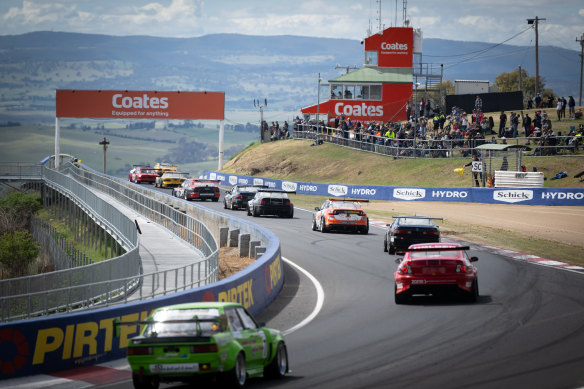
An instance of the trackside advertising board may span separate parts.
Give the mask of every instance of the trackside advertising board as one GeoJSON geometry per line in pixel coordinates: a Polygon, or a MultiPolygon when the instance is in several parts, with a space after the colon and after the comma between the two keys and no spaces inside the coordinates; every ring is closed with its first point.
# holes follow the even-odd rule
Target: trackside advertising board
{"type": "Polygon", "coordinates": [[[183,119],[224,120],[224,112],[225,92],[142,91],[111,90],[56,90],[56,118],[102,118],[125,119],[183,119]]]}
{"type": "Polygon", "coordinates": [[[247,268],[228,278],[207,286],[140,302],[76,313],[51,316],[35,319],[4,323],[0,324],[0,380],[28,375],[46,373],[100,363],[114,359],[125,358],[129,339],[137,335],[140,330],[138,325],[120,326],[119,337],[116,336],[115,319],[125,322],[132,322],[144,320],[158,307],[181,303],[201,301],[220,301],[239,302],[254,315],[258,314],[276,297],[283,285],[283,270],[280,253],[279,241],[275,238],[260,259],[247,268]]]}
{"type": "Polygon", "coordinates": [[[584,189],[578,188],[559,189],[549,188],[526,188],[522,189],[512,188],[507,189],[475,188],[399,187],[369,185],[350,185],[330,184],[290,181],[241,175],[236,175],[217,172],[212,172],[199,176],[202,178],[220,180],[224,186],[245,185],[266,185],[271,188],[294,191],[298,194],[317,195],[335,197],[346,197],[375,200],[398,201],[435,201],[504,204],[538,205],[557,206],[584,206],[584,189]]]}

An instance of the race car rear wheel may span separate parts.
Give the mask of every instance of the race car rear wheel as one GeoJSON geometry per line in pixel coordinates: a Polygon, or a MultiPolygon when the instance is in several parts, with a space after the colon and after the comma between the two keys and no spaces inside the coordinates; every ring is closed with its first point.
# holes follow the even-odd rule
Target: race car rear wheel
{"type": "Polygon", "coordinates": [[[321,233],[325,233],[328,232],[328,228],[326,227],[324,217],[321,217],[320,230],[321,233]]]}
{"type": "Polygon", "coordinates": [[[383,251],[386,252],[388,251],[387,242],[387,241],[385,238],[383,245],[383,251]]]}
{"type": "Polygon", "coordinates": [[[391,243],[389,243],[388,250],[389,255],[394,255],[395,253],[395,249],[391,243]]]}
{"type": "Polygon", "coordinates": [[[240,352],[237,356],[235,361],[235,365],[233,369],[225,373],[225,378],[227,382],[228,386],[238,388],[244,388],[247,376],[244,354],[240,352]]]}
{"type": "Polygon", "coordinates": [[[277,346],[276,354],[273,359],[270,363],[264,370],[264,376],[271,378],[283,378],[288,371],[288,361],[287,348],[283,342],[279,342],[277,346]]]}
{"type": "Polygon", "coordinates": [[[141,376],[137,374],[132,374],[132,379],[134,388],[137,389],[157,389],[159,386],[159,381],[158,377],[154,376],[145,376],[143,375],[141,376]]]}
{"type": "Polygon", "coordinates": [[[472,303],[476,302],[478,300],[479,294],[478,280],[476,277],[472,284],[471,292],[467,295],[467,300],[472,303]]]}
{"type": "Polygon", "coordinates": [[[313,231],[317,231],[316,219],[313,216],[312,221],[312,229],[313,231]]]}

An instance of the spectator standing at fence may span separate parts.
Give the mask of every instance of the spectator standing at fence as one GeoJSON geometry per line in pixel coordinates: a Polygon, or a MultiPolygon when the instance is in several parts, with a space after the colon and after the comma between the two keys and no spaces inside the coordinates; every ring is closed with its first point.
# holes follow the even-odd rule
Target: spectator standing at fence
{"type": "Polygon", "coordinates": [[[525,113],[527,114],[523,117],[522,124],[524,131],[524,136],[528,138],[531,132],[531,126],[532,120],[528,113],[525,113]]]}
{"type": "Polygon", "coordinates": [[[499,138],[503,137],[505,132],[506,124],[507,120],[507,116],[505,113],[505,111],[502,111],[499,118],[500,119],[499,128],[499,138]]]}
{"type": "Polygon", "coordinates": [[[557,113],[558,121],[561,121],[562,107],[562,99],[560,98],[558,98],[556,108],[557,113]]]}
{"type": "Polygon", "coordinates": [[[542,99],[540,93],[537,93],[536,97],[535,98],[535,104],[536,108],[542,108],[542,99]]]}
{"type": "Polygon", "coordinates": [[[482,107],[483,103],[481,98],[477,94],[475,101],[475,107],[474,105],[475,110],[482,111],[482,107]]]}
{"type": "Polygon", "coordinates": [[[574,96],[569,96],[568,102],[569,114],[571,119],[574,119],[575,111],[575,99],[572,97],[574,96]]]}
{"type": "Polygon", "coordinates": [[[518,127],[519,123],[519,115],[518,115],[513,112],[511,112],[510,120],[511,128],[511,136],[514,138],[518,137],[517,136],[518,127]]]}

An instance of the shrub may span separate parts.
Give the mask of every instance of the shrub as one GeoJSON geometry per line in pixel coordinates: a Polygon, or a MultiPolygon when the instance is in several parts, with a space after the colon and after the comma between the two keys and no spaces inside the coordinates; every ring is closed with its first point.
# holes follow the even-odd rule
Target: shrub
{"type": "Polygon", "coordinates": [[[28,231],[14,231],[3,234],[0,238],[0,263],[6,276],[11,278],[26,275],[30,265],[36,258],[41,248],[28,231]]]}

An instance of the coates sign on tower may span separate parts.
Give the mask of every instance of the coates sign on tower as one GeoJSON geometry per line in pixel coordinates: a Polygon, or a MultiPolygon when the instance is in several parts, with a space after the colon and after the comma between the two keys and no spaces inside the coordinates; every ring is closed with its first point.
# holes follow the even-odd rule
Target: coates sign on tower
{"type": "Polygon", "coordinates": [[[224,92],[134,91],[93,90],[57,90],[56,117],[81,118],[175,119],[181,119],[224,120],[224,106],[225,96],[224,92]]]}
{"type": "Polygon", "coordinates": [[[402,67],[411,68],[413,63],[413,29],[410,27],[394,27],[385,30],[380,34],[374,34],[365,39],[365,51],[378,51],[378,67],[402,67]]]}

